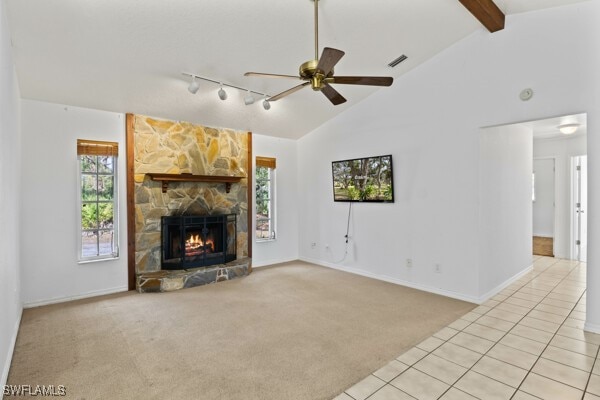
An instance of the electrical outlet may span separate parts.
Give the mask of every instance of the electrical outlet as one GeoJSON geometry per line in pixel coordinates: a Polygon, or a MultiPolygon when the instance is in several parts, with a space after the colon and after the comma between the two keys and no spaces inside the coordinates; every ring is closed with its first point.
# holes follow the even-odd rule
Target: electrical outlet
{"type": "Polygon", "coordinates": [[[408,258],[410,259],[406,259],[406,267],[408,268],[412,268],[413,264],[413,263],[412,259],[408,258]]]}
{"type": "Polygon", "coordinates": [[[440,273],[442,272],[441,269],[441,265],[439,264],[435,264],[434,269],[436,273],[440,273]]]}

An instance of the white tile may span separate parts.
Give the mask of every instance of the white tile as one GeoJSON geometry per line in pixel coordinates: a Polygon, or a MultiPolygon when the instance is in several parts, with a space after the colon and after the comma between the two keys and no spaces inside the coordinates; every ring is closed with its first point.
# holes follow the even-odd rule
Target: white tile
{"type": "Polygon", "coordinates": [[[519,322],[522,326],[523,325],[548,332],[553,334],[559,329],[560,325],[556,323],[545,321],[527,316],[519,322]]]}
{"type": "Polygon", "coordinates": [[[438,399],[450,386],[413,368],[412,367],[391,382],[391,384],[406,393],[421,400],[431,400],[438,399]]]}
{"type": "Polygon", "coordinates": [[[595,374],[591,375],[587,389],[587,391],[595,395],[600,396],[600,376],[598,375],[593,375],[595,374]]]}
{"type": "Polygon", "coordinates": [[[472,370],[488,377],[496,380],[515,388],[519,386],[527,374],[527,370],[515,366],[490,357],[484,356],[478,363],[473,366],[472,370]]]}
{"type": "Polygon", "coordinates": [[[480,318],[476,321],[476,324],[482,325],[496,329],[505,332],[509,331],[515,324],[507,321],[485,315],[480,318]]]}
{"type": "Polygon", "coordinates": [[[551,333],[541,330],[529,327],[521,324],[517,324],[510,332],[512,334],[527,338],[533,340],[546,344],[551,340],[554,335],[551,333]]]}
{"type": "Polygon", "coordinates": [[[433,354],[437,355],[437,356],[460,365],[466,368],[470,368],[481,358],[481,354],[465,348],[447,342],[434,351],[433,354]]]}
{"type": "Polygon", "coordinates": [[[550,305],[546,304],[539,304],[539,305],[535,307],[535,309],[541,311],[550,313],[555,314],[566,317],[570,314],[571,310],[550,305]]]}
{"type": "Polygon", "coordinates": [[[507,400],[511,398],[516,389],[497,381],[472,371],[470,371],[462,377],[455,385],[455,387],[480,399],[493,400],[507,400]]]}
{"type": "Polygon", "coordinates": [[[586,332],[581,329],[563,325],[558,331],[557,334],[579,340],[588,342],[593,344],[600,345],[600,335],[589,332],[586,332]]]}
{"type": "Polygon", "coordinates": [[[448,327],[449,327],[456,330],[461,330],[465,328],[466,326],[470,325],[470,322],[462,319],[459,319],[448,325],[448,327]]]}
{"type": "Polygon", "coordinates": [[[333,400],[354,400],[354,399],[345,393],[342,393],[334,398],[333,400]]]}
{"type": "Polygon", "coordinates": [[[566,316],[562,316],[550,313],[537,310],[532,310],[528,315],[528,317],[536,318],[541,320],[555,323],[560,324],[566,319],[566,316]]]}
{"type": "Polygon", "coordinates": [[[450,385],[454,384],[467,370],[467,369],[437,356],[432,353],[421,360],[412,367],[450,385]]]}
{"type": "Polygon", "coordinates": [[[478,324],[477,321],[464,329],[463,332],[464,332],[489,340],[496,341],[500,340],[502,336],[504,336],[505,332],[500,330],[496,329],[483,325],[478,324]]]}
{"type": "Polygon", "coordinates": [[[537,303],[539,302],[519,298],[513,296],[505,300],[505,303],[507,303],[524,307],[532,308],[539,304],[537,303]]]}
{"type": "Polygon", "coordinates": [[[529,312],[532,309],[528,307],[524,307],[504,302],[496,307],[495,309],[498,310],[502,310],[506,311],[523,316],[529,312]]]}
{"type": "Polygon", "coordinates": [[[551,345],[568,350],[587,355],[591,357],[595,357],[597,353],[598,346],[590,343],[569,338],[560,335],[556,335],[550,343],[551,345]]]}
{"type": "Polygon", "coordinates": [[[588,379],[589,373],[566,365],[549,360],[544,358],[540,358],[535,365],[532,371],[540,375],[577,388],[583,390],[585,389],[588,379]]]}
{"type": "Polygon", "coordinates": [[[439,399],[442,400],[478,400],[477,398],[470,395],[462,391],[455,388],[456,387],[452,387],[439,399]]]}
{"type": "Polygon", "coordinates": [[[459,333],[449,340],[448,342],[458,345],[477,352],[483,354],[487,352],[495,343],[495,342],[485,339],[464,332],[464,331],[459,333]]]}
{"type": "Polygon", "coordinates": [[[578,353],[556,347],[552,346],[548,346],[542,354],[541,357],[548,359],[585,371],[590,372],[594,363],[594,358],[578,353]]]}
{"type": "Polygon", "coordinates": [[[409,366],[396,360],[393,360],[385,366],[378,370],[373,373],[373,375],[386,382],[388,382],[392,380],[410,367],[409,366]]]}
{"type": "Polygon", "coordinates": [[[439,331],[434,334],[433,336],[443,340],[447,340],[458,333],[460,331],[451,328],[445,327],[439,331]]]}
{"type": "Polygon", "coordinates": [[[496,344],[486,355],[524,369],[529,370],[533,366],[537,359],[535,355],[510,347],[500,344],[496,344]]]}
{"type": "Polygon", "coordinates": [[[481,314],[473,312],[469,312],[461,317],[461,319],[471,322],[472,322],[481,317],[481,314]]]}
{"type": "Polygon", "coordinates": [[[600,360],[596,359],[595,365],[594,365],[592,373],[598,375],[600,375],[600,360]]]}
{"type": "Polygon", "coordinates": [[[576,304],[572,302],[568,302],[560,300],[549,298],[545,298],[541,303],[570,310],[574,308],[576,304]]]}
{"type": "Polygon", "coordinates": [[[378,390],[385,385],[385,382],[372,375],[370,375],[344,392],[346,392],[349,395],[356,400],[363,400],[370,396],[378,390]]]}
{"type": "Polygon", "coordinates": [[[386,385],[370,397],[369,396],[368,400],[414,400],[414,398],[391,385],[386,385]]]}
{"type": "Polygon", "coordinates": [[[486,313],[493,308],[490,307],[482,305],[479,306],[472,310],[473,313],[481,314],[482,315],[486,313]]]}
{"type": "Polygon", "coordinates": [[[413,347],[401,355],[402,356],[397,357],[397,360],[407,365],[412,365],[418,361],[426,355],[427,355],[427,352],[423,350],[413,347]]]}
{"type": "Polygon", "coordinates": [[[496,306],[501,303],[498,301],[493,300],[489,300],[485,302],[482,305],[492,308],[496,306]]]}
{"type": "Polygon", "coordinates": [[[434,350],[442,344],[444,343],[444,341],[435,337],[429,337],[429,338],[423,341],[416,346],[416,347],[426,351],[430,352],[434,350]]]}
{"type": "Polygon", "coordinates": [[[531,372],[526,378],[520,388],[520,390],[545,400],[580,400],[583,395],[582,391],[555,381],[541,376],[531,372]]]}
{"type": "Polygon", "coordinates": [[[486,316],[488,316],[496,318],[515,323],[519,321],[523,316],[519,314],[512,313],[505,310],[498,309],[498,306],[487,313],[486,316]]]}
{"type": "Polygon", "coordinates": [[[517,391],[513,397],[512,396],[512,400],[539,400],[539,398],[526,393],[521,391],[517,391]]]}
{"type": "Polygon", "coordinates": [[[529,339],[509,333],[501,339],[498,343],[501,344],[530,353],[537,356],[542,353],[546,345],[542,343],[529,339]]]}
{"type": "Polygon", "coordinates": [[[590,393],[586,393],[583,399],[584,400],[600,400],[600,396],[596,396],[590,393]]]}
{"type": "Polygon", "coordinates": [[[585,321],[583,321],[576,319],[571,318],[567,318],[564,322],[563,325],[580,329],[584,329],[585,323],[585,321]]]}

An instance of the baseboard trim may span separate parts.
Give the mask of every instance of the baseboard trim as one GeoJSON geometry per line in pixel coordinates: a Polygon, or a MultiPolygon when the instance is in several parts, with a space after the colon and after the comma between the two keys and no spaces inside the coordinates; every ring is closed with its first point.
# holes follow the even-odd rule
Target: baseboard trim
{"type": "Polygon", "coordinates": [[[65,302],[82,299],[104,295],[111,294],[128,291],[128,286],[121,286],[118,287],[93,291],[77,295],[71,296],[57,297],[49,299],[30,302],[24,303],[23,307],[27,309],[28,308],[32,308],[47,305],[65,302]]]}
{"type": "Polygon", "coordinates": [[[253,268],[259,268],[283,263],[295,261],[299,260],[297,256],[292,258],[278,259],[273,259],[256,262],[253,258],[252,267],[253,268]]]}
{"type": "Polygon", "coordinates": [[[331,263],[309,258],[301,257],[300,260],[322,266],[358,275],[404,286],[452,298],[472,303],[480,304],[482,302],[479,298],[456,292],[446,290],[403,280],[383,275],[376,274],[355,268],[347,267],[331,263]]]}
{"type": "MultiPolygon", "coordinates": [[[[13,356],[21,321],[23,309],[21,307],[17,320],[15,324],[14,330],[10,344],[10,346],[7,353],[7,357],[4,365],[0,382],[0,389],[6,385],[9,372],[13,356]]],[[[3,393],[0,393],[0,399],[4,398],[3,397],[3,393]]]]}
{"type": "Polygon", "coordinates": [[[502,283],[489,291],[480,297],[480,303],[483,303],[493,297],[498,293],[525,275],[533,270],[533,264],[528,267],[506,280],[502,283]]]}
{"type": "Polygon", "coordinates": [[[600,334],[600,325],[586,322],[584,325],[584,331],[593,333],[598,334],[600,334]]]}

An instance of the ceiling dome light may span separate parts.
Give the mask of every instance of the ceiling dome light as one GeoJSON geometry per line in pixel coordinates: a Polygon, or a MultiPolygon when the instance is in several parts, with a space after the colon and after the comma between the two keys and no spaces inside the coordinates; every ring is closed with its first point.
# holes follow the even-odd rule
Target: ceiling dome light
{"type": "Polygon", "coordinates": [[[571,123],[569,124],[565,124],[558,126],[559,131],[567,136],[576,132],[580,125],[581,124],[575,123],[571,123]]]}
{"type": "Polygon", "coordinates": [[[248,89],[246,97],[244,99],[245,105],[250,105],[254,103],[255,101],[254,97],[253,97],[251,92],[248,89]]]}
{"type": "Polygon", "coordinates": [[[192,81],[188,87],[188,91],[193,94],[196,94],[199,89],[199,85],[196,81],[195,76],[192,76],[192,81]]]}
{"type": "Polygon", "coordinates": [[[227,93],[223,88],[223,86],[221,82],[221,87],[219,91],[218,90],[218,95],[220,99],[224,101],[225,100],[227,99],[227,93]]]}
{"type": "Polygon", "coordinates": [[[266,110],[270,110],[271,106],[271,105],[266,96],[265,97],[262,103],[264,109],[266,110]]]}

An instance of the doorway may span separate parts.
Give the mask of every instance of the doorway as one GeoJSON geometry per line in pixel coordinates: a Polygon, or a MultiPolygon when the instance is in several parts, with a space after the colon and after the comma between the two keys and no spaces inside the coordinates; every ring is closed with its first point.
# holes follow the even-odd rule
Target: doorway
{"type": "Polygon", "coordinates": [[[533,235],[533,254],[536,255],[554,257],[555,217],[555,158],[535,158],[533,161],[533,173],[532,177],[533,181],[532,207],[533,223],[532,227],[533,235]]]}
{"type": "Polygon", "coordinates": [[[572,208],[573,212],[572,217],[573,234],[572,249],[572,258],[582,262],[587,262],[587,171],[587,155],[578,156],[572,157],[572,179],[573,183],[572,188],[572,208]]]}

